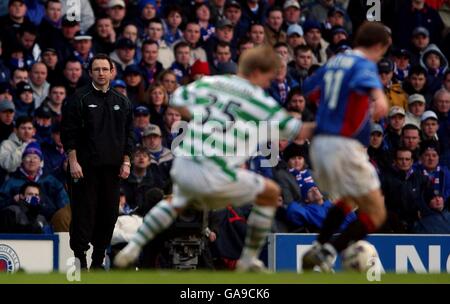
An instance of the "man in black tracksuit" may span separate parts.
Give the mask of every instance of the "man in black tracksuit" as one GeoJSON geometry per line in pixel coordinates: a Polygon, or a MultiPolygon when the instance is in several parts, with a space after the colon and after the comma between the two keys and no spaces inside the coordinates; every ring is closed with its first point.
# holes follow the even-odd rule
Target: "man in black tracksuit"
{"type": "Polygon", "coordinates": [[[106,248],[110,243],[119,208],[119,198],[120,178],[127,179],[130,172],[130,157],[133,147],[134,136],[132,110],[132,104],[127,98],[110,87],[113,65],[108,56],[99,53],[92,60],[89,67],[89,73],[92,79],[92,83],[79,89],[67,101],[63,109],[61,139],[68,157],[70,178],[69,185],[71,200],[72,220],[70,230],[70,246],[83,269],[87,269],[86,252],[89,248],[89,242],[94,246],[91,268],[101,268],[106,248]]]}

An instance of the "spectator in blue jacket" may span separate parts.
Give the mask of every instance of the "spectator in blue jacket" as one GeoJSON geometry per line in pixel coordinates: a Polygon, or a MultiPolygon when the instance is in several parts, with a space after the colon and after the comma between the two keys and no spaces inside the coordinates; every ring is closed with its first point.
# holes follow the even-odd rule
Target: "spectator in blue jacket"
{"type": "Polygon", "coordinates": [[[13,201],[18,201],[20,187],[28,181],[33,181],[39,184],[41,188],[42,200],[42,207],[41,212],[46,217],[47,221],[51,221],[53,214],[58,210],[68,204],[69,200],[67,193],[64,188],[64,185],[51,175],[43,175],[42,164],[43,157],[41,149],[37,143],[30,143],[25,149],[22,156],[22,163],[18,170],[0,187],[0,208],[9,206],[13,201]]]}
{"type": "Polygon", "coordinates": [[[272,81],[270,86],[267,91],[281,106],[285,106],[289,92],[294,88],[299,87],[299,83],[295,80],[289,75],[287,73],[287,63],[284,61],[282,61],[280,67],[274,80],[272,81]]]}
{"type": "MultiPolygon", "coordinates": [[[[305,228],[311,232],[318,231],[322,226],[324,220],[330,208],[332,208],[334,204],[329,200],[325,200],[322,194],[316,184],[312,179],[306,179],[302,181],[301,192],[304,202],[293,202],[288,205],[287,214],[287,219],[297,228],[305,228]]],[[[341,227],[341,230],[343,228],[356,219],[356,215],[352,212],[347,215],[347,216],[341,227]]]]}
{"type": "Polygon", "coordinates": [[[422,214],[421,218],[415,225],[413,231],[414,233],[427,234],[450,234],[450,213],[446,207],[445,209],[444,199],[440,193],[433,190],[426,193],[426,199],[428,202],[429,212],[422,214]]]}

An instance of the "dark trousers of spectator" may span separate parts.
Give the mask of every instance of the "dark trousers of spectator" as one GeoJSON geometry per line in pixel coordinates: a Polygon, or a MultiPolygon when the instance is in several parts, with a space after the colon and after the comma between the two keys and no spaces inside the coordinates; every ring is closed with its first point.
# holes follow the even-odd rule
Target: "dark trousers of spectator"
{"type": "Polygon", "coordinates": [[[118,215],[120,186],[119,167],[113,166],[103,166],[99,167],[85,166],[81,165],[83,172],[83,178],[76,180],[70,179],[69,186],[69,192],[71,196],[71,201],[72,219],[70,229],[70,246],[73,251],[76,258],[80,259],[80,265],[82,269],[87,269],[86,252],[89,248],[89,243],[93,244],[93,248],[91,268],[100,268],[104,258],[106,249],[109,245],[111,240],[113,231],[118,215]]]}

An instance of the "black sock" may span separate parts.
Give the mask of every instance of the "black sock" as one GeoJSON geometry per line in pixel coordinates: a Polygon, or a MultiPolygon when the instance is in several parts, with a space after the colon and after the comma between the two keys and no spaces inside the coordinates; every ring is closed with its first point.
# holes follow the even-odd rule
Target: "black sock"
{"type": "Polygon", "coordinates": [[[348,227],[334,240],[331,243],[338,253],[344,250],[348,246],[350,242],[355,241],[355,242],[364,238],[367,234],[375,231],[375,227],[369,217],[363,213],[360,213],[358,217],[355,221],[348,225],[348,227]]]}
{"type": "Polygon", "coordinates": [[[341,225],[347,215],[352,210],[346,204],[342,202],[338,202],[335,206],[330,209],[324,221],[319,234],[317,241],[322,244],[328,242],[333,235],[341,225]]]}
{"type": "Polygon", "coordinates": [[[79,259],[80,263],[80,266],[81,270],[87,270],[87,261],[85,252],[75,252],[74,254],[75,258],[79,259]]]}
{"type": "Polygon", "coordinates": [[[97,251],[95,249],[92,255],[92,260],[90,268],[102,268],[103,263],[105,256],[104,250],[102,251],[97,251]]]}

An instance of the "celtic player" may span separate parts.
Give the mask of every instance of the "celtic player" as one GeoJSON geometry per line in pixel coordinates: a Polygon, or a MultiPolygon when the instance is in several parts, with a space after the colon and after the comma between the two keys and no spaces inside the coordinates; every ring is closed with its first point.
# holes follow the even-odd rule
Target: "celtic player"
{"type": "Polygon", "coordinates": [[[135,261],[139,255],[142,247],[159,233],[171,225],[180,211],[193,202],[215,208],[224,207],[230,203],[237,205],[254,202],[254,206],[248,220],[248,226],[244,249],[237,265],[237,270],[248,271],[257,271],[264,270],[264,265],[258,258],[260,250],[271,227],[280,190],[276,183],[250,171],[240,168],[266,138],[260,130],[268,121],[277,123],[280,137],[288,139],[304,138],[310,136],[314,127],[314,123],[304,123],[292,117],[273,99],[264,93],[263,88],[268,87],[280,64],[279,56],[270,47],[259,47],[246,51],[240,58],[238,75],[205,77],[184,87],[180,87],[174,94],[171,105],[177,108],[185,119],[190,120],[184,136],[174,142],[180,143],[175,149],[175,158],[171,172],[171,176],[174,184],[172,201],[164,200],[158,203],[145,217],[143,223],[127,246],[116,256],[115,263],[117,267],[126,267],[135,261]]]}

